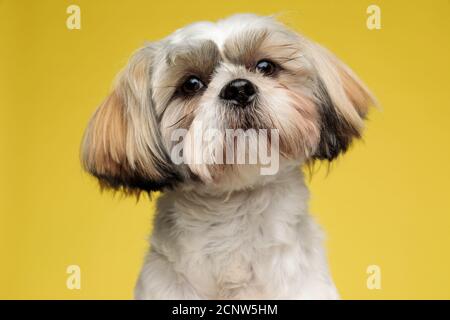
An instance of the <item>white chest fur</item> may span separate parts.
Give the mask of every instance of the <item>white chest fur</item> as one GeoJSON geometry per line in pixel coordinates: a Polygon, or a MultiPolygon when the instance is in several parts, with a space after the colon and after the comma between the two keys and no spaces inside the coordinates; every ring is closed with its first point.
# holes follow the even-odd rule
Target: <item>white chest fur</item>
{"type": "Polygon", "coordinates": [[[339,298],[329,274],[322,242],[321,232],[307,211],[308,191],[298,170],[294,169],[281,174],[272,181],[250,190],[235,192],[227,196],[190,192],[168,192],[158,200],[158,210],[151,242],[151,250],[143,267],[136,289],[136,298],[141,299],[321,299],[339,298]]]}

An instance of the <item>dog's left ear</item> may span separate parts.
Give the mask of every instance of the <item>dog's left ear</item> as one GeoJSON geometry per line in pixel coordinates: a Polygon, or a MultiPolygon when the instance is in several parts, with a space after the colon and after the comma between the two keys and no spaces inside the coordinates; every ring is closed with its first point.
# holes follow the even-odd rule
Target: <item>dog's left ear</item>
{"type": "Polygon", "coordinates": [[[317,101],[321,124],[320,141],[315,153],[312,159],[326,160],[331,161],[346,151],[354,138],[360,138],[364,124],[364,120],[368,112],[369,107],[375,104],[375,100],[371,93],[353,71],[329,51],[317,44],[311,42],[309,45],[309,58],[317,75],[314,92],[317,101]]]}

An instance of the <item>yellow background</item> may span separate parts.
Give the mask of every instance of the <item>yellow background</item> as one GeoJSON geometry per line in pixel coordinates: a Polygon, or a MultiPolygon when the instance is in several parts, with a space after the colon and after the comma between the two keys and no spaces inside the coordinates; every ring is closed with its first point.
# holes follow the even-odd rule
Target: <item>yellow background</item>
{"type": "Polygon", "coordinates": [[[328,47],[350,65],[371,88],[381,103],[382,109],[371,112],[364,139],[333,166],[329,175],[323,167],[312,179],[312,210],[327,233],[327,245],[332,273],[343,298],[450,298],[450,167],[449,41],[450,31],[450,4],[449,0],[391,1],[324,0],[230,1],[198,0],[194,1],[104,0],[62,1],[46,0],[14,1],[0,1],[0,298],[60,298],[64,299],[131,298],[134,285],[147,245],[146,240],[151,229],[153,206],[147,199],[140,201],[100,193],[94,180],[82,172],[79,163],[79,145],[85,125],[96,106],[106,95],[117,72],[126,62],[129,55],[146,40],[159,39],[188,23],[205,19],[217,19],[237,12],[253,12],[262,14],[283,13],[282,19],[296,29],[328,47]],[[379,4],[382,12],[382,30],[369,31],[366,27],[366,7],[372,3],[379,4]],[[366,267],[372,264],[380,265],[382,274],[382,289],[370,291],[366,286],[366,267]],[[66,285],[66,267],[74,263],[81,267],[81,290],[67,290],[66,285]],[[81,7],[81,30],[67,30],[66,25],[66,8],[73,3],[81,7]]]}

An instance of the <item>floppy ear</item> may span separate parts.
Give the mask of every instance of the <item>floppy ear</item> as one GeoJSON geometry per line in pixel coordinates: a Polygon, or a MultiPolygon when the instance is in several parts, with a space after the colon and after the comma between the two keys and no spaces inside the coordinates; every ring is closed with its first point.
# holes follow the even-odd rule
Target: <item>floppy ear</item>
{"type": "Polygon", "coordinates": [[[152,59],[155,49],[150,45],[139,50],[133,55],[125,69],[121,72],[112,92],[98,108],[89,123],[84,136],[81,153],[83,168],[98,179],[102,187],[138,194],[142,191],[155,191],[171,185],[177,180],[177,176],[168,157],[164,147],[161,143],[159,128],[156,115],[152,103],[150,81],[152,65],[152,59]]]}
{"type": "Polygon", "coordinates": [[[317,74],[315,89],[315,94],[318,101],[318,107],[321,120],[320,142],[312,159],[328,160],[331,161],[346,151],[354,138],[359,138],[364,125],[364,120],[368,112],[369,107],[375,104],[375,100],[370,92],[358,77],[354,74],[352,70],[326,49],[314,43],[310,43],[309,50],[310,59],[317,74]]]}

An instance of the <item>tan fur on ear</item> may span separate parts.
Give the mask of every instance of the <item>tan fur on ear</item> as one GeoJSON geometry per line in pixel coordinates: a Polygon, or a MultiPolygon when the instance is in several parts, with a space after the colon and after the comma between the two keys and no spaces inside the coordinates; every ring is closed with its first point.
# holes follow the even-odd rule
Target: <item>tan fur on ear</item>
{"type": "Polygon", "coordinates": [[[150,83],[152,47],[144,47],[134,54],[127,66],[121,73],[113,91],[100,106],[91,119],[85,133],[82,149],[82,162],[85,170],[97,177],[103,187],[124,191],[128,193],[135,193],[158,190],[170,184],[177,179],[161,141],[156,114],[151,101],[151,90],[150,83]]]}
{"type": "Polygon", "coordinates": [[[116,90],[107,97],[107,98],[96,111],[91,120],[86,130],[83,143],[82,156],[82,162],[85,169],[89,172],[98,176],[106,176],[104,175],[118,176],[127,162],[126,155],[127,122],[125,118],[125,112],[122,99],[118,96],[116,90]]]}
{"type": "Polygon", "coordinates": [[[314,43],[313,47],[312,58],[315,63],[315,67],[338,113],[351,125],[356,129],[360,129],[364,126],[362,121],[370,106],[375,104],[375,100],[367,88],[351,69],[349,68],[328,50],[314,43]]]}
{"type": "Polygon", "coordinates": [[[376,105],[376,100],[372,94],[366,86],[352,70],[346,65],[334,57],[336,59],[335,64],[345,92],[352,105],[356,110],[360,116],[364,119],[368,112],[370,107],[376,105]]]}
{"type": "Polygon", "coordinates": [[[346,151],[354,138],[359,138],[364,126],[364,120],[368,112],[370,106],[375,105],[375,100],[370,92],[358,77],[354,74],[352,70],[326,49],[318,45],[311,42],[307,42],[307,50],[309,58],[317,74],[316,95],[318,102],[319,111],[322,119],[321,140],[318,149],[314,158],[332,160],[342,153],[346,151]]]}

